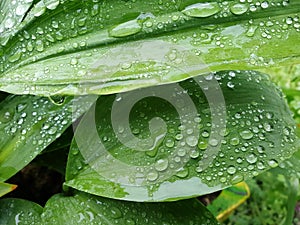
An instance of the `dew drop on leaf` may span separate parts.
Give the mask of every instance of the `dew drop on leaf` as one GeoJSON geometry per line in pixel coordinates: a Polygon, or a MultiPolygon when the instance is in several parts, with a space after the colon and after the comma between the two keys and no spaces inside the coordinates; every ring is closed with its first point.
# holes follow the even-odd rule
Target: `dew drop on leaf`
{"type": "Polygon", "coordinates": [[[234,4],[230,7],[230,11],[234,14],[237,15],[241,15],[247,12],[249,8],[250,7],[246,4],[236,3],[238,4],[234,4]]]}
{"type": "Polygon", "coordinates": [[[240,136],[245,140],[249,140],[250,139],[254,136],[252,132],[249,130],[245,130],[241,132],[240,131],[240,136]]]}
{"type": "Polygon", "coordinates": [[[168,160],[166,159],[159,159],[155,164],[155,169],[158,171],[163,171],[167,169],[169,164],[168,160]]]}
{"type": "Polygon", "coordinates": [[[206,3],[198,3],[191,5],[187,6],[182,12],[186,15],[192,17],[208,17],[213,15],[219,12],[221,9],[218,3],[214,2],[208,2],[206,3]]]}
{"type": "Polygon", "coordinates": [[[132,20],[118,25],[113,28],[109,31],[109,35],[112,37],[124,37],[136,34],[141,31],[142,27],[138,20],[132,20]]]}

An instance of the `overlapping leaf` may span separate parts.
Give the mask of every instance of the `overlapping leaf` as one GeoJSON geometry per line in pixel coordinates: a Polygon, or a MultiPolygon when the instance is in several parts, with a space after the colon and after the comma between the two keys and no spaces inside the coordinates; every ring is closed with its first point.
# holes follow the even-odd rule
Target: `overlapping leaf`
{"type": "MultiPolygon", "coordinates": [[[[242,2],[238,0],[209,2],[202,0],[196,1],[190,0],[178,1],[168,0],[164,1],[156,0],[149,2],[138,0],[133,2],[120,0],[108,1],[74,1],[68,0],[60,1],[37,1],[23,19],[22,25],[17,33],[9,36],[10,40],[2,48],[0,54],[0,90],[21,94],[27,93],[44,95],[63,94],[84,94],[88,93],[101,94],[114,93],[132,89],[182,80],[211,70],[264,68],[275,65],[299,64],[299,45],[295,45],[299,39],[299,14],[300,2],[296,0],[281,0],[242,2]]],[[[10,4],[11,10],[16,10],[16,5],[10,4]]],[[[7,4],[4,4],[3,8],[7,9],[7,4]]]]}
{"type": "Polygon", "coordinates": [[[257,72],[241,71],[227,71],[201,76],[179,83],[139,90],[122,94],[99,97],[97,103],[85,116],[77,128],[69,156],[66,180],[66,185],[86,192],[108,197],[138,201],[155,201],[172,200],[210,193],[259,174],[269,168],[276,167],[279,162],[291,156],[296,149],[295,123],[281,93],[266,76],[257,72]]]}
{"type": "Polygon", "coordinates": [[[147,225],[164,224],[180,225],[185,224],[194,224],[213,225],[218,224],[214,217],[200,202],[195,199],[187,200],[174,203],[137,203],[113,200],[97,197],[82,193],[78,193],[74,196],[65,196],[61,194],[53,196],[47,203],[44,209],[35,203],[19,199],[4,199],[0,200],[0,224],[11,225],[19,224],[30,225],[40,224],[45,225],[64,225],[68,224],[95,225],[101,224],[104,225],[119,224],[126,225],[143,224],[147,225]]]}

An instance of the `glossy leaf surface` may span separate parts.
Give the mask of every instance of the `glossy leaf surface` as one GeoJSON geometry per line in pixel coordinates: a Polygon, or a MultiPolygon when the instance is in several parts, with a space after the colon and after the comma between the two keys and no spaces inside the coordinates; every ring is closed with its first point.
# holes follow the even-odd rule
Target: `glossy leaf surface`
{"type": "Polygon", "coordinates": [[[0,224],[7,225],[14,225],[18,224],[27,225],[40,225],[40,214],[42,213],[43,209],[42,207],[35,203],[26,200],[18,199],[13,199],[7,198],[9,199],[1,199],[0,202],[0,224]]]}
{"type": "Polygon", "coordinates": [[[278,166],[278,163],[291,156],[293,152],[297,150],[295,144],[298,140],[295,134],[295,124],[281,92],[272,83],[266,75],[257,72],[239,71],[225,71],[205,76],[201,76],[176,84],[154,87],[116,95],[101,96],[94,107],[86,114],[77,128],[69,156],[65,185],[87,192],[106,197],[139,201],[168,201],[211,193],[259,174],[267,169],[278,166]]]}
{"type": "MultiPolygon", "coordinates": [[[[0,52],[0,90],[20,94],[54,95],[59,94],[107,94],[178,81],[210,71],[216,71],[228,69],[251,69],[293,64],[299,64],[300,47],[296,44],[300,38],[299,25],[299,14],[300,2],[296,0],[274,0],[262,2],[256,0],[249,3],[236,0],[218,2],[201,0],[168,1],[152,0],[151,2],[138,0],[133,2],[119,0],[107,1],[65,1],[38,1],[28,9],[24,18],[12,16],[17,25],[2,31],[10,34],[1,36],[3,45],[0,52]],[[12,33],[12,28],[19,29],[12,33]]],[[[1,6],[3,13],[9,10],[16,11],[19,4],[14,5],[6,1],[1,6]]]]}
{"type": "Polygon", "coordinates": [[[73,197],[65,197],[61,195],[56,195],[49,200],[46,205],[42,217],[43,225],[50,225],[54,224],[61,225],[70,224],[93,225],[103,224],[104,225],[117,224],[128,225],[143,224],[147,225],[164,224],[180,225],[185,224],[210,225],[218,224],[212,214],[198,201],[194,199],[181,201],[173,203],[137,203],[107,199],[85,194],[78,194],[73,197]]]}

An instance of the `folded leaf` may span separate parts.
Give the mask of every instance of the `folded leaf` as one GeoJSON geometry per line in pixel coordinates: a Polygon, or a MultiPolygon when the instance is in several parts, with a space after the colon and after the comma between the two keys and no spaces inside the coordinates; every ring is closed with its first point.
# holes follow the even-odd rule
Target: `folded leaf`
{"type": "Polygon", "coordinates": [[[116,95],[100,96],[97,102],[83,118],[77,128],[70,150],[66,176],[66,185],[76,189],[94,194],[113,198],[137,201],[168,201],[211,193],[257,175],[267,169],[276,167],[278,163],[289,157],[297,150],[296,145],[298,140],[295,134],[295,124],[282,94],[266,75],[257,72],[241,71],[225,71],[205,76],[200,76],[175,84],[166,85],[143,89],[116,95]]]}
{"type": "Polygon", "coordinates": [[[121,201],[97,197],[80,193],[73,197],[69,197],[61,195],[56,195],[49,200],[46,205],[42,217],[43,225],[51,225],[55,224],[60,225],[70,224],[93,225],[104,224],[102,225],[119,224],[126,225],[143,224],[147,225],[164,224],[180,225],[187,224],[204,224],[211,225],[218,224],[212,214],[198,201],[194,199],[176,202],[174,203],[137,203],[121,201]]]}
{"type": "Polygon", "coordinates": [[[11,225],[21,224],[24,225],[40,225],[40,215],[42,212],[43,208],[37,204],[26,200],[20,199],[11,199],[7,198],[9,199],[1,199],[0,202],[0,224],[11,225]]]}
{"type": "Polygon", "coordinates": [[[58,138],[70,124],[85,112],[90,107],[93,96],[83,96],[79,98],[70,97],[62,98],[62,102],[53,103],[51,99],[35,96],[27,96],[10,96],[0,103],[0,181],[4,181],[12,176],[26,165],[32,160],[44,149],[52,142],[58,138]]]}
{"type": "MultiPolygon", "coordinates": [[[[299,39],[299,14],[300,2],[296,0],[276,0],[266,1],[261,4],[242,2],[238,0],[222,1],[191,0],[177,1],[170,0],[164,1],[159,0],[145,1],[138,0],[133,2],[120,0],[106,1],[39,1],[29,9],[20,26],[18,32],[13,35],[8,35],[10,39],[0,51],[0,90],[20,94],[28,93],[42,95],[69,94],[107,94],[160,84],[175,82],[210,71],[215,71],[229,69],[250,69],[293,64],[299,64],[300,46],[295,44],[299,39]]],[[[12,4],[7,3],[14,10],[12,4]]]]}
{"type": "Polygon", "coordinates": [[[14,190],[17,186],[18,185],[14,185],[0,182],[0,197],[14,190]]]}
{"type": "Polygon", "coordinates": [[[250,191],[248,185],[244,182],[242,182],[223,190],[219,196],[210,204],[207,207],[220,222],[222,222],[226,220],[231,213],[248,199],[250,195],[250,191]]]}

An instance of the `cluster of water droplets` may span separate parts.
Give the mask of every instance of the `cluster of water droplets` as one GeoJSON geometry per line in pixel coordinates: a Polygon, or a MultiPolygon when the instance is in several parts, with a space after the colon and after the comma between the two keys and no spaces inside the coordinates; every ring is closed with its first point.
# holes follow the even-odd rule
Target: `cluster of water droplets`
{"type": "Polygon", "coordinates": [[[112,224],[133,225],[145,224],[150,225],[160,224],[165,225],[176,225],[183,221],[188,224],[198,224],[200,225],[209,224],[212,215],[202,208],[199,202],[192,200],[182,203],[176,203],[176,202],[167,204],[161,203],[136,203],[102,198],[89,195],[76,195],[72,197],[65,197],[61,195],[60,196],[56,196],[48,202],[41,217],[44,224],[48,224],[50,222],[61,223],[70,222],[74,223],[98,225],[110,223],[112,224]],[[183,213],[178,213],[177,209],[187,206],[191,210],[200,210],[200,215],[194,216],[192,217],[183,213]],[[65,209],[69,209],[66,215],[61,216],[61,210],[65,209]]]}
{"type": "MultiPolygon", "coordinates": [[[[33,96],[13,96],[3,101],[4,106],[0,111],[0,130],[6,134],[0,137],[0,144],[3,148],[2,153],[7,154],[5,162],[4,160],[0,165],[3,169],[3,175],[1,172],[0,175],[6,177],[7,175],[4,168],[11,168],[17,171],[24,167],[27,164],[38,154],[61,135],[64,130],[90,106],[89,102],[79,105],[76,100],[71,100],[71,98],[61,99],[55,98],[56,102],[52,99],[44,98],[33,96]],[[15,154],[23,154],[24,156],[20,162],[12,159],[15,158],[15,154]],[[72,103],[77,103],[76,107],[73,107],[72,103]],[[11,146],[11,148],[6,148],[7,146],[11,146]]],[[[12,171],[7,171],[10,176],[12,171]]]]}
{"type": "MultiPolygon", "coordinates": [[[[185,109],[190,106],[182,98],[178,98],[179,90],[174,90],[174,100],[170,106],[168,102],[156,102],[153,98],[160,96],[153,95],[138,102],[132,110],[129,118],[130,124],[130,130],[121,125],[113,127],[109,118],[103,120],[102,115],[97,126],[99,136],[109,155],[107,159],[112,170],[100,172],[99,175],[119,184],[148,186],[150,195],[159,189],[162,182],[196,177],[209,186],[234,184],[256,175],[269,168],[276,167],[280,161],[291,155],[295,150],[295,134],[292,122],[281,118],[281,112],[271,111],[275,104],[285,104],[277,90],[265,75],[249,71],[226,71],[228,72],[213,73],[203,77],[198,77],[180,83],[181,87],[185,87],[184,92],[192,99],[197,109],[197,114],[193,116],[186,111],[186,115],[179,117],[175,109],[185,109]],[[214,113],[218,114],[225,110],[227,115],[225,127],[212,122],[213,114],[203,90],[215,90],[211,83],[216,81],[223,92],[226,103],[226,109],[216,107],[214,113]],[[131,139],[134,147],[127,143],[121,142],[127,135],[136,137],[139,142],[131,139]],[[257,97],[250,97],[243,92],[245,84],[252,94],[257,97]],[[126,164],[126,171],[119,163],[120,161],[126,164]],[[265,88],[269,89],[273,93],[271,98],[265,88]],[[207,85],[200,88],[196,82],[202,83],[207,85]],[[162,120],[166,125],[166,130],[161,124],[162,120]],[[153,142],[148,142],[151,134],[153,142]],[[232,96],[239,95],[239,100],[232,96]],[[120,180],[118,173],[123,174],[120,180]],[[121,171],[116,171],[117,167],[121,171]]],[[[79,173],[86,165],[81,161],[79,170],[75,169],[74,174],[79,173]]],[[[120,104],[125,100],[121,95],[114,100],[120,104]]],[[[83,149],[75,149],[76,155],[83,149]]],[[[104,99],[98,103],[100,108],[104,99]]],[[[220,105],[218,101],[212,104],[220,105]]]]}

